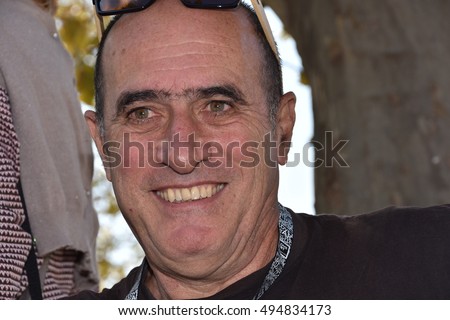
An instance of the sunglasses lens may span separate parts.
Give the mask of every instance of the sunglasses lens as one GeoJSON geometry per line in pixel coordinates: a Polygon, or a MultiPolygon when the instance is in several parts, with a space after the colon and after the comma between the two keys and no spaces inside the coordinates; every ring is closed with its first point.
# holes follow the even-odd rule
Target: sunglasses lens
{"type": "Polygon", "coordinates": [[[122,10],[135,10],[142,9],[150,5],[153,0],[97,0],[97,8],[99,13],[104,14],[122,10]]]}
{"type": "MultiPolygon", "coordinates": [[[[148,7],[156,0],[96,0],[97,12],[102,15],[114,14],[118,12],[125,12],[138,11],[148,7]]],[[[240,2],[240,0],[181,0],[186,6],[196,8],[233,8],[237,6],[240,2]]]]}
{"type": "Polygon", "coordinates": [[[182,0],[182,1],[185,5],[189,7],[206,8],[232,8],[237,6],[240,2],[240,0],[182,0]]]}

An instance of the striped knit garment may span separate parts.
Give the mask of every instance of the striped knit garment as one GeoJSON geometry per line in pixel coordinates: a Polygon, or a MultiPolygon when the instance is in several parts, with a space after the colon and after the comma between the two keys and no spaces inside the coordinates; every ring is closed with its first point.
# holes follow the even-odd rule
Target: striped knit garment
{"type": "MultiPolygon", "coordinates": [[[[32,245],[31,235],[24,231],[21,226],[25,219],[23,207],[17,186],[20,174],[19,149],[20,145],[14,128],[9,100],[7,93],[4,89],[0,87],[0,216],[0,299],[19,299],[29,284],[24,267],[27,257],[32,245]]],[[[44,283],[42,288],[44,299],[58,299],[73,293],[74,287],[74,270],[78,252],[68,249],[60,249],[50,255],[44,283]]],[[[38,266],[42,266],[43,259],[38,256],[38,266]]]]}

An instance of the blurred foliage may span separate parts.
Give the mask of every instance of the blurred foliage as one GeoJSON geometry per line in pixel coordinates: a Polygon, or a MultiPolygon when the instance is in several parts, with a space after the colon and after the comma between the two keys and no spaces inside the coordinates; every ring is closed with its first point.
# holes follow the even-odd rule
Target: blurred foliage
{"type": "Polygon", "coordinates": [[[300,73],[300,83],[301,83],[308,86],[310,85],[310,82],[305,71],[304,70],[303,68],[300,73]]]}
{"type": "Polygon", "coordinates": [[[95,152],[93,187],[93,200],[94,206],[98,214],[100,223],[100,228],[97,239],[96,247],[98,269],[100,280],[100,289],[111,287],[126,275],[130,269],[140,264],[144,255],[142,250],[128,226],[122,217],[110,182],[106,179],[105,172],[97,152],[95,152]]]}
{"type": "Polygon", "coordinates": [[[111,185],[107,180],[99,156],[96,157],[93,185],[93,199],[94,205],[99,215],[100,225],[100,230],[97,239],[97,259],[100,278],[100,288],[110,287],[124,277],[131,268],[140,264],[143,257],[143,252],[120,213],[111,185]]]}
{"type": "Polygon", "coordinates": [[[84,0],[76,0],[64,1],[60,0],[56,15],[60,37],[66,48],[73,58],[75,63],[75,71],[77,86],[81,101],[90,105],[94,105],[94,66],[98,43],[98,39],[94,17],[94,8],[92,4],[84,0]]]}

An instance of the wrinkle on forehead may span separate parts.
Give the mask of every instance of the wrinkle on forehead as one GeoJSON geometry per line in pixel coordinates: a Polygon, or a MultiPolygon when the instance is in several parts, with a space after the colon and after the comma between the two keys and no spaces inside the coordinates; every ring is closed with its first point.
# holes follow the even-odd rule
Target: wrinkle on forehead
{"type": "Polygon", "coordinates": [[[200,57],[211,56],[215,55],[222,58],[236,57],[235,61],[242,60],[238,58],[245,55],[245,49],[250,47],[250,43],[243,43],[245,39],[239,39],[228,34],[212,34],[197,37],[179,36],[171,36],[163,37],[160,35],[138,36],[122,37],[119,35],[110,39],[110,47],[106,50],[112,57],[121,59],[126,56],[133,58],[137,56],[147,55],[147,58],[155,62],[168,59],[175,59],[181,57],[198,55],[200,57]]]}
{"type": "Polygon", "coordinates": [[[241,8],[231,9],[193,9],[185,7],[179,0],[173,1],[167,0],[163,1],[157,1],[150,7],[140,12],[124,15],[116,24],[110,34],[109,38],[115,38],[115,34],[119,33],[116,45],[136,44],[140,46],[149,45],[160,54],[164,54],[164,48],[171,45],[198,44],[210,45],[236,48],[250,41],[252,37],[256,39],[251,23],[241,8]]]}
{"type": "MultiPolygon", "coordinates": [[[[211,32],[196,38],[184,34],[175,36],[167,35],[168,36],[150,34],[146,37],[141,35],[136,38],[132,37],[121,36],[122,31],[114,35],[110,40],[110,48],[106,50],[105,55],[110,55],[108,60],[113,62],[111,66],[115,71],[130,72],[136,68],[140,68],[139,65],[145,66],[146,70],[152,72],[178,70],[186,70],[190,68],[204,68],[215,67],[224,68],[223,73],[237,72],[235,71],[243,72],[246,65],[250,64],[256,64],[256,61],[246,61],[245,57],[248,51],[254,51],[249,43],[241,45],[242,39],[233,38],[231,34],[225,33],[217,33],[211,32]],[[237,66],[234,68],[229,68],[233,66],[237,66]]],[[[254,70],[259,69],[255,65],[254,70]]]]}

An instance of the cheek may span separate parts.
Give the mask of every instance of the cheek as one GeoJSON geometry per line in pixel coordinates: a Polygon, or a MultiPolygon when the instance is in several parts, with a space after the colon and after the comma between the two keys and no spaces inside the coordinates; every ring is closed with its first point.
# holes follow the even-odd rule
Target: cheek
{"type": "Polygon", "coordinates": [[[103,150],[105,155],[104,160],[105,167],[112,169],[140,169],[161,167],[159,159],[161,146],[152,139],[146,139],[144,135],[126,133],[118,135],[105,144],[103,150]]]}
{"type": "Polygon", "coordinates": [[[136,205],[141,196],[141,191],[145,191],[142,184],[144,173],[148,167],[147,149],[142,143],[134,141],[134,142],[125,141],[121,143],[121,147],[115,150],[114,163],[110,163],[107,171],[109,171],[111,180],[117,199],[120,205],[128,206],[131,204],[136,205]]]}
{"type": "Polygon", "coordinates": [[[246,141],[241,143],[237,146],[231,150],[227,156],[233,159],[233,164],[241,168],[253,168],[257,166],[261,163],[262,157],[260,147],[260,142],[254,141],[246,141]]]}
{"type": "Polygon", "coordinates": [[[124,169],[133,169],[131,168],[140,169],[145,168],[148,162],[148,153],[149,147],[148,143],[143,142],[132,138],[131,135],[126,133],[122,141],[120,151],[122,158],[122,162],[120,167],[124,169]]]}
{"type": "Polygon", "coordinates": [[[277,146],[276,142],[271,139],[270,134],[265,132],[259,132],[256,134],[249,134],[244,138],[240,137],[240,140],[229,144],[226,151],[227,159],[227,163],[232,162],[234,166],[238,166],[241,168],[254,168],[263,165],[271,167],[276,167],[276,162],[277,146]]]}
{"type": "Polygon", "coordinates": [[[147,168],[146,167],[149,162],[147,148],[143,144],[136,142],[129,145],[125,145],[122,155],[123,155],[123,162],[121,168],[125,171],[124,174],[129,173],[127,174],[132,174],[135,170],[147,168]]]}

